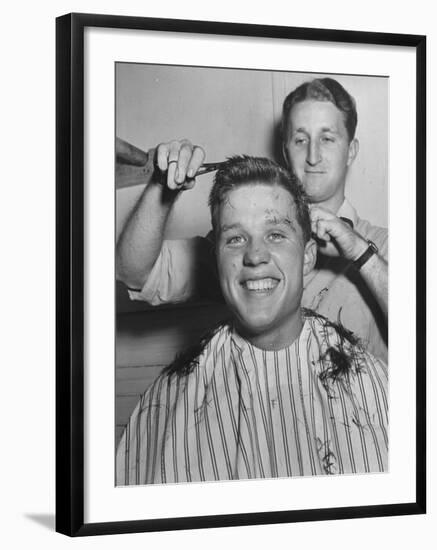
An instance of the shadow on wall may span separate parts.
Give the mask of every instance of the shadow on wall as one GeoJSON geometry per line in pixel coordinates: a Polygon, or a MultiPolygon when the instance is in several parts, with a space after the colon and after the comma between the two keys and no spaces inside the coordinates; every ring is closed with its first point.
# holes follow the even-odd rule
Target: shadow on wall
{"type": "Polygon", "coordinates": [[[47,529],[51,531],[55,531],[55,514],[25,514],[24,517],[37,523],[47,529]]]}

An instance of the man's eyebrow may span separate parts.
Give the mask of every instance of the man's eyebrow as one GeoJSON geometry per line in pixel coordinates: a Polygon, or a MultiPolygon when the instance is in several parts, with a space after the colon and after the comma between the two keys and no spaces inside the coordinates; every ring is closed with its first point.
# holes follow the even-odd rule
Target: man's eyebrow
{"type": "Polygon", "coordinates": [[[238,229],[242,227],[240,223],[236,222],[237,223],[229,224],[224,224],[219,227],[220,232],[224,232],[235,229],[238,229]]]}
{"type": "Polygon", "coordinates": [[[296,225],[295,221],[285,216],[283,217],[271,216],[266,218],[266,220],[267,224],[272,225],[278,226],[279,225],[284,225],[291,228],[292,230],[296,231],[296,225]]]}
{"type": "Polygon", "coordinates": [[[321,128],[321,131],[324,132],[338,133],[338,129],[335,125],[334,127],[330,126],[325,126],[321,128]]]}
{"type": "MultiPolygon", "coordinates": [[[[266,224],[273,226],[277,226],[284,225],[291,228],[292,230],[296,231],[296,222],[285,216],[281,217],[275,216],[269,216],[265,217],[266,224]]],[[[220,232],[224,233],[224,232],[237,229],[241,229],[242,227],[241,223],[237,222],[230,224],[224,224],[219,227],[220,232]]]]}
{"type": "MultiPolygon", "coordinates": [[[[338,133],[338,129],[336,127],[328,126],[324,126],[319,130],[322,132],[327,132],[338,133]]],[[[292,131],[292,134],[301,133],[303,133],[308,134],[308,130],[304,127],[299,127],[292,131]]]]}

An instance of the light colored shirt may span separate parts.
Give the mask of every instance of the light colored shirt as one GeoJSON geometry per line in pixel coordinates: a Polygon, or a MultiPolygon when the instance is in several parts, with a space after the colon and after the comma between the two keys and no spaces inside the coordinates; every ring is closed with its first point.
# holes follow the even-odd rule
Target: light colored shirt
{"type": "MultiPolygon", "coordinates": [[[[350,262],[340,257],[328,257],[319,253],[315,269],[304,278],[304,289],[302,299],[302,305],[323,315],[335,322],[340,322],[358,336],[369,352],[387,362],[388,355],[387,344],[387,327],[384,315],[360,274],[351,268],[350,262]]],[[[164,241],[162,250],[143,288],[139,291],[128,291],[131,299],[142,300],[154,305],[182,302],[198,297],[217,299],[220,295],[216,276],[212,237],[210,233],[207,238],[199,237],[188,239],[164,241]]],[[[351,220],[356,231],[376,244],[382,257],[388,260],[388,234],[387,229],[371,225],[368,221],[361,220],[354,209],[346,199],[337,214],[351,220]]]]}
{"type": "Polygon", "coordinates": [[[386,471],[388,462],[388,416],[387,371],[385,364],[358,347],[344,340],[339,332],[321,318],[310,316],[305,318],[300,336],[291,346],[277,351],[267,351],[255,347],[241,337],[228,324],[219,328],[193,364],[189,374],[163,373],[143,395],[131,416],[118,448],[116,460],[117,485],[303,476],[386,471]],[[337,350],[342,346],[350,360],[348,365],[333,362],[332,349],[337,350]]]}
{"type": "MultiPolygon", "coordinates": [[[[319,252],[315,269],[304,278],[304,290],[302,298],[302,305],[315,311],[335,322],[340,322],[347,328],[355,333],[369,352],[387,362],[388,358],[387,339],[387,326],[384,314],[361,275],[351,265],[349,261],[341,257],[328,257],[319,252]]],[[[387,229],[371,225],[368,221],[360,219],[355,210],[346,199],[336,215],[350,219],[353,223],[354,229],[366,239],[373,241],[377,245],[380,255],[388,261],[388,234],[387,229]]]]}

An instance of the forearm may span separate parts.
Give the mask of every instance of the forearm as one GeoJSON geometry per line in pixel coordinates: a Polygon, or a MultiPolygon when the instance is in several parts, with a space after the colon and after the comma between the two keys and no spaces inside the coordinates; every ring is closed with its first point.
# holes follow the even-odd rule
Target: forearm
{"type": "MultiPolygon", "coordinates": [[[[354,229],[344,220],[328,210],[319,206],[312,206],[310,211],[313,235],[325,242],[321,253],[334,256],[339,254],[350,262],[356,262],[365,252],[369,245],[368,240],[354,229]]],[[[361,267],[359,273],[378,303],[386,319],[388,315],[388,263],[381,254],[373,254],[361,267]]]]}
{"type": "Polygon", "coordinates": [[[162,245],[166,222],[179,192],[171,191],[152,180],[145,188],[128,219],[119,238],[116,249],[116,268],[117,278],[132,288],[141,288],[144,284],[159,255],[162,245]]]}
{"type": "Polygon", "coordinates": [[[155,171],[150,182],[146,187],[128,219],[118,241],[116,252],[116,266],[117,278],[132,288],[142,288],[148,277],[161,251],[166,223],[174,203],[182,190],[192,189],[195,182],[194,178],[205,157],[205,152],[201,147],[192,145],[187,139],[159,144],[154,155],[155,171]],[[157,182],[156,173],[160,174],[161,181],[157,182]]]}
{"type": "Polygon", "coordinates": [[[379,305],[386,319],[388,319],[388,263],[383,257],[375,253],[360,269],[360,273],[379,305]]]}

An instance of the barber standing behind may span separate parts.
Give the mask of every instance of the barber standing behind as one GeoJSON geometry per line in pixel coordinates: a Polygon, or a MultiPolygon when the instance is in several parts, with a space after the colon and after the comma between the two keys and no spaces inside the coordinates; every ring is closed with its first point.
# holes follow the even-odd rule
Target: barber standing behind
{"type": "MultiPolygon", "coordinates": [[[[290,168],[302,183],[311,203],[312,230],[319,243],[316,267],[304,280],[302,304],[353,331],[372,354],[387,362],[388,265],[388,234],[386,229],[374,226],[361,218],[344,196],[348,170],[358,153],[359,143],[355,136],[357,113],[354,99],[335,79],[323,78],[304,83],[288,95],[284,102],[282,118],[282,135],[284,155],[290,168]]],[[[205,158],[205,150],[182,139],[159,145],[156,152],[156,161],[160,171],[166,174],[166,181],[162,185],[162,174],[156,174],[139,199],[122,232],[117,247],[117,278],[130,287],[130,298],[144,300],[154,305],[164,303],[186,301],[196,296],[217,295],[218,284],[214,278],[215,266],[212,236],[175,240],[162,240],[167,220],[180,192],[193,188],[195,175],[205,158]]]]}

